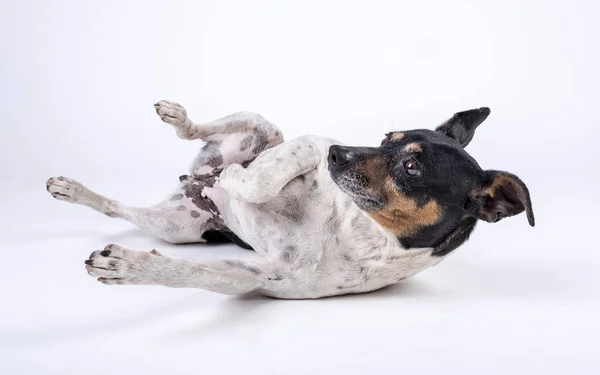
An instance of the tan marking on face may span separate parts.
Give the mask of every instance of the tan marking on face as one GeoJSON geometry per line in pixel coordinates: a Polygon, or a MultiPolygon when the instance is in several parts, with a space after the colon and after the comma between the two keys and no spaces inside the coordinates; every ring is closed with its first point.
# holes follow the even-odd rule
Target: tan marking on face
{"type": "Polygon", "coordinates": [[[410,143],[404,147],[405,152],[410,153],[419,153],[423,151],[421,146],[419,144],[415,143],[410,143]]]}
{"type": "Polygon", "coordinates": [[[391,134],[390,140],[399,140],[403,138],[404,137],[404,133],[400,132],[395,132],[391,134]]]}
{"type": "Polygon", "coordinates": [[[377,210],[367,211],[367,214],[380,224],[382,227],[398,236],[407,236],[416,233],[420,228],[432,225],[438,222],[441,216],[441,210],[438,203],[433,199],[420,207],[417,205],[416,201],[398,192],[390,176],[385,172],[386,175],[384,179],[375,180],[371,179],[371,185],[376,185],[369,189],[374,189],[379,186],[377,194],[386,196],[388,201],[387,205],[383,209],[377,210]]]}
{"type": "Polygon", "coordinates": [[[379,157],[370,157],[363,162],[359,167],[359,172],[363,174],[369,181],[369,185],[366,189],[366,194],[374,196],[381,195],[381,191],[380,190],[383,183],[388,176],[388,172],[386,169],[385,164],[383,158],[379,157]]]}
{"type": "Polygon", "coordinates": [[[432,225],[438,222],[441,216],[441,209],[439,205],[435,200],[431,200],[419,207],[416,201],[400,193],[397,189],[390,175],[390,169],[386,165],[384,157],[378,156],[373,156],[355,165],[355,172],[362,174],[369,182],[368,186],[364,188],[363,193],[368,196],[375,197],[385,197],[388,203],[383,209],[375,210],[365,211],[369,216],[379,223],[382,227],[398,236],[406,236],[414,234],[423,227],[432,225]]]}

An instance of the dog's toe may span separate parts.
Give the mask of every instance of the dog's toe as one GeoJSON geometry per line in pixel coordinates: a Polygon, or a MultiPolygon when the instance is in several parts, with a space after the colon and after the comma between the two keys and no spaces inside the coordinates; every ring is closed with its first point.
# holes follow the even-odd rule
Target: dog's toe
{"type": "Polygon", "coordinates": [[[160,269],[164,258],[161,254],[155,251],[149,252],[129,250],[117,245],[112,244],[107,246],[102,250],[97,250],[91,253],[88,259],[84,261],[86,270],[90,276],[96,277],[99,282],[111,285],[138,284],[147,284],[151,283],[153,277],[152,268],[160,269]]]}
{"type": "Polygon", "coordinates": [[[89,275],[96,277],[109,278],[120,278],[125,276],[128,268],[128,261],[125,259],[117,257],[118,253],[110,250],[97,250],[92,253],[87,260],[85,260],[86,269],[89,275]]]}
{"type": "Polygon", "coordinates": [[[171,125],[178,127],[185,126],[187,119],[187,115],[186,111],[184,107],[177,103],[164,100],[162,100],[154,104],[155,109],[162,121],[171,125]]]}
{"type": "Polygon", "coordinates": [[[109,285],[121,285],[125,284],[125,283],[124,279],[120,278],[112,278],[100,277],[96,280],[104,284],[109,285]]]}
{"type": "Polygon", "coordinates": [[[81,190],[78,187],[78,183],[70,179],[60,176],[62,177],[53,177],[47,180],[46,185],[47,190],[54,198],[70,202],[75,202],[77,193],[81,190]]]}

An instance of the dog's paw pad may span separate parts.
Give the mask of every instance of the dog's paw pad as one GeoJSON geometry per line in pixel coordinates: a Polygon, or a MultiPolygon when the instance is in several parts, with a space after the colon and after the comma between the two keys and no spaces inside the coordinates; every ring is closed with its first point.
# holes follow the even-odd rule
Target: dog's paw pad
{"type": "Polygon", "coordinates": [[[46,184],[46,188],[49,193],[55,198],[61,200],[69,202],[78,202],[83,193],[87,190],[83,186],[83,185],[76,181],[65,177],[59,176],[61,177],[53,177],[47,180],[46,184]]]}
{"type": "Polygon", "coordinates": [[[137,284],[150,284],[153,276],[152,269],[160,269],[160,264],[156,264],[158,259],[159,263],[164,257],[159,252],[155,250],[148,252],[129,250],[117,245],[112,244],[107,246],[102,250],[94,251],[84,263],[87,271],[90,276],[96,277],[99,282],[110,285],[137,284]]]}
{"type": "Polygon", "coordinates": [[[154,104],[155,109],[162,121],[176,127],[182,127],[187,125],[191,122],[188,119],[186,111],[184,107],[177,103],[164,100],[162,100],[154,104]]]}

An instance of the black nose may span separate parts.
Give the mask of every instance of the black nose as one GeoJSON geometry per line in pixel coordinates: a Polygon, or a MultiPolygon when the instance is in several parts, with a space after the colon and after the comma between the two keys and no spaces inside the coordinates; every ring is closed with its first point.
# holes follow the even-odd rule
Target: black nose
{"type": "Polygon", "coordinates": [[[330,167],[341,167],[349,164],[352,160],[354,155],[352,151],[345,147],[335,145],[330,147],[329,151],[328,160],[330,167]]]}

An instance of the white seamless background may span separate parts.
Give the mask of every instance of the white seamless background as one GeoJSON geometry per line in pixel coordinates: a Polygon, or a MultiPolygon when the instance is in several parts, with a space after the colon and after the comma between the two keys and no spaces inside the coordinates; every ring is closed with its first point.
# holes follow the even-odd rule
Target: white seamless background
{"type": "Polygon", "coordinates": [[[273,374],[340,373],[599,374],[600,258],[597,241],[600,90],[600,4],[596,1],[242,1],[17,1],[0,3],[0,173],[2,177],[0,221],[0,374],[273,374]],[[143,235],[129,223],[109,219],[85,208],[54,201],[45,190],[45,179],[59,174],[75,178],[95,191],[132,205],[149,205],[162,199],[177,183],[202,143],[181,141],[156,115],[152,104],[163,98],[183,103],[194,122],[209,121],[240,110],[256,111],[277,124],[288,139],[309,133],[336,138],[350,145],[378,145],[386,131],[434,127],[457,111],[489,105],[493,112],[467,149],[485,169],[507,170],[523,178],[531,192],[537,225],[530,229],[523,214],[496,224],[479,224],[471,240],[439,265],[395,287],[372,294],[315,301],[276,301],[267,299],[226,297],[198,290],[179,290],[156,287],[105,287],[86,275],[83,262],[91,251],[113,242],[135,249],[157,248],[168,255],[198,260],[250,254],[234,247],[173,246],[143,235]]]}

